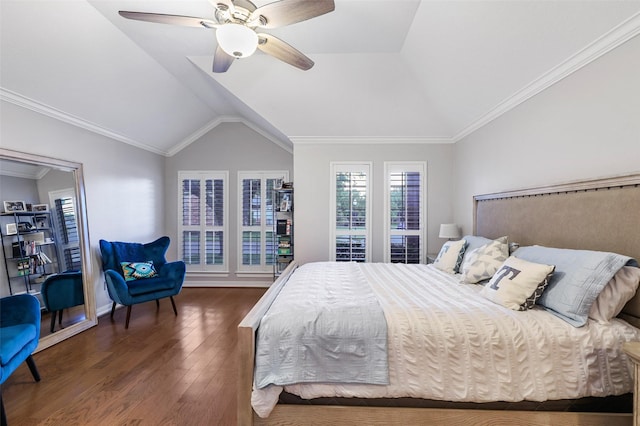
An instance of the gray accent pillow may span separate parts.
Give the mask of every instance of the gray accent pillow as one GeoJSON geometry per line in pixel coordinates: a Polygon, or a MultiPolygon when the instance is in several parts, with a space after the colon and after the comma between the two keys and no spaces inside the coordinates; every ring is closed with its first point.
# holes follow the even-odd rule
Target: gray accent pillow
{"type": "MultiPolygon", "coordinates": [[[[481,247],[492,242],[494,240],[481,236],[467,235],[462,238],[466,241],[466,246],[465,251],[462,262],[464,264],[471,251],[481,247]]],[[[508,237],[504,236],[497,239],[501,241],[504,239],[505,244],[507,242],[507,238],[508,237]]]]}
{"type": "Polygon", "coordinates": [[[462,265],[462,277],[464,282],[469,283],[477,283],[492,278],[498,269],[509,256],[508,247],[505,236],[497,240],[492,240],[488,243],[471,251],[465,258],[462,265]]]}

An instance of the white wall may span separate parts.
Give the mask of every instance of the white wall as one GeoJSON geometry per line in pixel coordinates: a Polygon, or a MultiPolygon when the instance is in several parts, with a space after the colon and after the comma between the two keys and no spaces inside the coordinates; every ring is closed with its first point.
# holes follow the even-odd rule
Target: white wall
{"type": "Polygon", "coordinates": [[[111,302],[104,288],[98,245],[99,239],[132,241],[149,241],[164,234],[164,157],[130,146],[3,101],[1,105],[0,139],[3,148],[83,163],[84,172],[93,270],[92,279],[96,293],[98,310],[109,307],[111,302]]]}
{"type": "MultiPolygon", "coordinates": [[[[34,180],[20,177],[8,176],[0,176],[0,201],[23,201],[28,204],[40,203],[37,182],[34,180]]],[[[1,204],[0,208],[4,208],[1,204]]]]}
{"type": "Polygon", "coordinates": [[[455,219],[469,233],[472,229],[472,195],[601,177],[640,172],[640,37],[636,37],[583,68],[455,144],[455,159],[456,167],[454,193],[455,219]]]}
{"type": "MultiPolygon", "coordinates": [[[[39,197],[39,203],[50,204],[49,192],[75,188],[75,178],[73,172],[51,169],[40,179],[37,182],[39,197]]],[[[49,207],[52,211],[55,206],[50,205],[49,207]]]]}
{"type": "MultiPolygon", "coordinates": [[[[236,277],[235,272],[238,266],[237,256],[238,214],[238,171],[288,170],[291,178],[293,165],[293,156],[274,142],[241,123],[225,123],[218,126],[173,156],[166,158],[165,179],[165,204],[168,235],[177,243],[178,197],[178,171],[229,171],[229,219],[229,277],[206,278],[204,282],[188,275],[185,284],[211,285],[212,281],[221,282],[235,281],[232,285],[242,285],[242,280],[236,277]]],[[[172,244],[170,251],[173,256],[178,257],[178,244],[172,244]]],[[[268,276],[262,284],[272,282],[272,276],[268,276]]]]}
{"type": "Polygon", "coordinates": [[[384,201],[378,188],[382,188],[384,184],[384,161],[427,161],[427,227],[428,253],[438,252],[443,242],[437,235],[440,223],[450,222],[453,217],[453,208],[451,195],[453,171],[453,144],[332,144],[320,143],[318,144],[295,144],[294,149],[294,188],[295,192],[294,213],[294,230],[295,258],[301,263],[326,260],[330,258],[329,224],[330,166],[331,161],[371,161],[373,165],[372,178],[373,198],[372,202],[373,250],[371,260],[375,262],[383,261],[384,251],[383,231],[384,213],[383,209],[384,201]]]}

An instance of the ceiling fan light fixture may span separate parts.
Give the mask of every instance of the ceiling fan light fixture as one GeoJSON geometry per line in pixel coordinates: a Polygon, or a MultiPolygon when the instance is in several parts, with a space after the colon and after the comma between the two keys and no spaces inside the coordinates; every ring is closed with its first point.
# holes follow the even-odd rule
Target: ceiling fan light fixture
{"type": "Polygon", "coordinates": [[[216,36],[219,46],[228,54],[237,58],[243,58],[252,55],[256,50],[258,43],[258,37],[255,31],[243,25],[234,23],[226,23],[216,30],[216,36]]]}

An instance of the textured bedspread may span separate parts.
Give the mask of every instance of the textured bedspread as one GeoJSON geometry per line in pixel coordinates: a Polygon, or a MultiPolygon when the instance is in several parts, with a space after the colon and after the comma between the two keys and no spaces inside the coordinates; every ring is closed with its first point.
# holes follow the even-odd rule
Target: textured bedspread
{"type": "MultiPolygon", "coordinates": [[[[441,272],[429,265],[379,264],[363,264],[361,271],[366,276],[382,307],[388,326],[389,385],[316,383],[287,385],[287,391],[305,398],[326,397],[353,397],[376,398],[411,397],[451,401],[489,402],[494,401],[538,401],[623,394],[632,391],[633,377],[631,366],[621,348],[624,341],[640,340],[640,331],[617,318],[606,325],[590,321],[583,327],[577,328],[544,310],[537,308],[525,312],[511,311],[479,296],[481,285],[461,284],[458,277],[441,272]]],[[[275,404],[282,387],[269,386],[261,390],[253,390],[252,404],[259,416],[267,416],[275,404]]]]}
{"type": "Polygon", "coordinates": [[[256,353],[255,386],[259,389],[271,384],[282,385],[297,383],[322,382],[388,384],[387,339],[387,325],[380,304],[359,264],[355,263],[315,263],[301,266],[280,293],[261,322],[257,334],[256,353]]]}

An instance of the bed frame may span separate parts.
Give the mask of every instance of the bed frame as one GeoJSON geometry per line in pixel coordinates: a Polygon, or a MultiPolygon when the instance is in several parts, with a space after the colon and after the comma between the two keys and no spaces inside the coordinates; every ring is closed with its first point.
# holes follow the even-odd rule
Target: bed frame
{"type": "MultiPolygon", "coordinates": [[[[474,196],[474,234],[492,238],[508,235],[510,240],[523,246],[536,244],[562,248],[575,248],[615,252],[640,259],[640,173],[536,188],[474,196]]],[[[239,425],[350,424],[404,425],[408,424],[485,425],[505,424],[516,425],[632,425],[632,414],[535,411],[381,407],[361,406],[311,405],[278,404],[267,419],[260,419],[251,408],[256,331],[260,321],[279,292],[298,265],[293,261],[238,326],[238,345],[240,358],[237,419],[239,425]]],[[[640,294],[625,306],[623,317],[640,328],[640,294]]]]}

